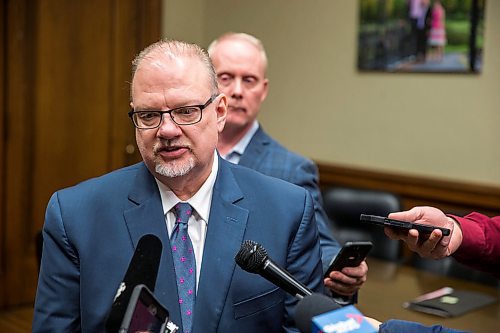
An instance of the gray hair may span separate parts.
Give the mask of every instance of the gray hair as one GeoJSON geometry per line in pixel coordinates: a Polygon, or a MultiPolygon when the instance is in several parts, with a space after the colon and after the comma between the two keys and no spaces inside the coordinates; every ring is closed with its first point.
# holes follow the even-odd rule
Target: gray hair
{"type": "Polygon", "coordinates": [[[268,61],[265,49],[261,40],[252,35],[245,33],[227,32],[211,42],[207,49],[209,54],[212,55],[217,47],[217,44],[225,40],[238,40],[245,41],[256,47],[259,51],[261,55],[263,61],[264,67],[264,72],[267,72],[268,61]]]}
{"type": "Polygon", "coordinates": [[[151,56],[151,54],[157,52],[161,54],[165,54],[169,53],[175,56],[193,57],[198,59],[205,65],[208,74],[212,92],[215,95],[219,93],[216,74],[212,63],[206,51],[197,45],[181,41],[173,40],[163,39],[150,45],[141,51],[132,61],[131,82],[133,81],[135,74],[139,66],[143,61],[151,56]]]}

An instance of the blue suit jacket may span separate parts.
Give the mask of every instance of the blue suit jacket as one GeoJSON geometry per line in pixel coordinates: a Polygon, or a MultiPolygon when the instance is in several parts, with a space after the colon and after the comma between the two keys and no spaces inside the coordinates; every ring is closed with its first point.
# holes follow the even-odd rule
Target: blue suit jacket
{"type": "MultiPolygon", "coordinates": [[[[159,192],[156,182],[142,162],[55,193],[48,204],[44,229],[44,243],[40,275],[35,305],[33,332],[103,332],[105,320],[117,289],[124,276],[138,241],[145,234],[155,234],[163,243],[163,252],[154,294],[166,306],[174,323],[181,324],[176,285],[169,240],[159,192]]],[[[297,301],[260,276],[243,271],[233,260],[244,239],[255,240],[266,248],[270,257],[314,291],[322,291],[322,273],[318,236],[311,196],[304,189],[227,162],[219,158],[219,169],[214,188],[194,314],[193,332],[273,332],[294,331],[292,317],[293,307],[297,301]]]]}
{"type": "Polygon", "coordinates": [[[307,189],[311,194],[314,201],[316,222],[318,226],[321,246],[323,267],[326,270],[331,260],[340,250],[340,246],[337,241],[333,238],[332,233],[328,225],[328,218],[323,208],[323,203],[321,193],[318,184],[318,173],[316,165],[310,160],[292,152],[280,144],[263,131],[260,125],[259,128],[255,133],[241,157],[239,164],[251,168],[269,176],[279,178],[307,189]]]}

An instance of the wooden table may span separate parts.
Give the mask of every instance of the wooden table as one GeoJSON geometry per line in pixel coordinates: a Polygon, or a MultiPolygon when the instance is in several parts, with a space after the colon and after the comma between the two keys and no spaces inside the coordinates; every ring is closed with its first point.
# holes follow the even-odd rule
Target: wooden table
{"type": "Polygon", "coordinates": [[[420,295],[445,287],[450,287],[455,289],[477,291],[491,295],[500,300],[500,288],[493,287],[463,280],[438,275],[418,270],[412,267],[400,265],[375,259],[369,258],[367,262],[369,267],[368,280],[360,291],[357,308],[365,315],[383,321],[390,319],[399,319],[419,322],[426,325],[440,324],[447,327],[481,333],[489,333],[500,332],[500,302],[495,303],[454,318],[444,318],[417,312],[403,308],[402,304],[406,301],[413,299],[420,295]]]}

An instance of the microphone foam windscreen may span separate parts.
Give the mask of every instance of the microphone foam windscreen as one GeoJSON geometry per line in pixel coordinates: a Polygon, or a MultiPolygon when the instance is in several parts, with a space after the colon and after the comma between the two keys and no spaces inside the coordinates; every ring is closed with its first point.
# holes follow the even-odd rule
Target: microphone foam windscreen
{"type": "Polygon", "coordinates": [[[123,282],[127,284],[133,289],[137,284],[145,284],[149,290],[154,291],[162,252],[162,244],[160,240],[157,236],[150,234],[146,234],[139,239],[136,249],[128,267],[128,269],[124,277],[123,282]]]}
{"type": "Polygon", "coordinates": [[[312,318],[318,315],[335,310],[339,309],[341,305],[339,305],[328,296],[316,293],[311,294],[313,295],[306,296],[301,300],[298,303],[295,309],[295,316],[294,316],[296,324],[300,331],[304,333],[310,333],[312,329],[312,318]]]}
{"type": "Polygon", "coordinates": [[[236,263],[243,269],[248,272],[255,273],[259,272],[261,268],[268,256],[266,251],[261,245],[254,241],[250,240],[245,240],[242,244],[240,249],[235,258],[236,263]]]}
{"type": "Polygon", "coordinates": [[[106,322],[106,328],[108,332],[118,332],[122,320],[129,302],[133,289],[140,284],[144,284],[149,290],[154,291],[161,258],[162,248],[161,240],[157,236],[150,234],[146,234],[140,238],[122,282],[119,287],[106,322]]]}

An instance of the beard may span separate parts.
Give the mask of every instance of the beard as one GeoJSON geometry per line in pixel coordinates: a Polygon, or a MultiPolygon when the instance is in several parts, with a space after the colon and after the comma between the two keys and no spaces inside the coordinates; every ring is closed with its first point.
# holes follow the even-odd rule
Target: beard
{"type": "MultiPolygon", "coordinates": [[[[155,161],[155,171],[159,174],[166,177],[172,178],[179,177],[183,176],[187,174],[194,168],[196,164],[193,156],[188,157],[187,161],[177,160],[165,162],[158,156],[156,156],[155,161]]],[[[176,145],[172,141],[168,140],[163,141],[154,145],[153,150],[155,153],[163,147],[167,147],[176,145]]]]}
{"type": "Polygon", "coordinates": [[[165,163],[165,162],[157,160],[155,164],[155,171],[159,174],[163,176],[171,178],[180,177],[185,175],[189,173],[195,166],[195,162],[193,157],[189,157],[187,161],[173,161],[165,163]]]}

